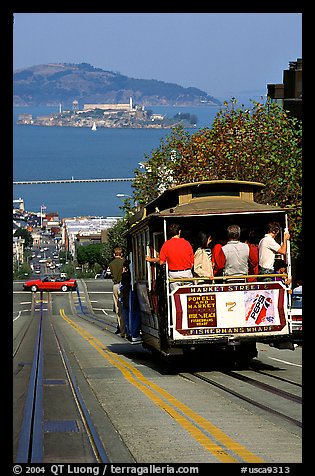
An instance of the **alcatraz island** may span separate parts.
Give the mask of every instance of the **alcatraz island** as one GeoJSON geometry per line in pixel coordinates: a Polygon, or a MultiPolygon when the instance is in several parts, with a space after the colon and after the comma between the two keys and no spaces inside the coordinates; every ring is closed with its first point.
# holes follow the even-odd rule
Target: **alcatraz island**
{"type": "Polygon", "coordinates": [[[29,125],[69,127],[83,127],[95,130],[99,128],[170,128],[181,125],[187,128],[194,128],[197,124],[197,117],[188,113],[177,113],[174,117],[170,118],[161,114],[154,114],[152,110],[143,108],[144,106],[134,105],[131,96],[129,103],[123,104],[84,104],[82,110],[78,110],[78,101],[73,101],[71,110],[62,110],[61,103],[59,106],[59,112],[54,114],[39,116],[35,118],[30,114],[22,114],[18,116],[17,124],[24,125],[29,125]]]}

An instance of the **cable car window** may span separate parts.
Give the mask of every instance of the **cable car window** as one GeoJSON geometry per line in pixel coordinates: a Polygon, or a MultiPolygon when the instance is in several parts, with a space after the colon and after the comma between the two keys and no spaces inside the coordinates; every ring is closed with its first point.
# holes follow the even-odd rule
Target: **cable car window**
{"type": "Polygon", "coordinates": [[[238,190],[234,191],[231,190],[229,191],[221,189],[217,189],[219,190],[211,190],[197,191],[193,192],[192,197],[193,198],[209,197],[214,196],[232,196],[239,197],[239,192],[238,190]]]}

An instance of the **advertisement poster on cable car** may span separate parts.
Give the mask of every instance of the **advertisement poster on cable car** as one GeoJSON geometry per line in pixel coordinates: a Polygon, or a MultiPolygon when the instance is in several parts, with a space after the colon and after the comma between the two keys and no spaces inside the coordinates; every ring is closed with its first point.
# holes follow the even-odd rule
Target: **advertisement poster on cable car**
{"type": "Polygon", "coordinates": [[[226,284],[183,286],[177,288],[172,294],[172,309],[175,326],[174,339],[178,338],[197,336],[222,335],[240,333],[245,334],[262,333],[282,333],[287,331],[287,301],[285,287],[279,282],[260,283],[226,284]]]}

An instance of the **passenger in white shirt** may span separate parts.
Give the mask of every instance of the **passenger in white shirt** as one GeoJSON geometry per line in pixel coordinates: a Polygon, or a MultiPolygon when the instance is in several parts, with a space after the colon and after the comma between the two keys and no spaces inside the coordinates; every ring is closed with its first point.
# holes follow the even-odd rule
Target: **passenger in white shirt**
{"type": "MultiPolygon", "coordinates": [[[[238,275],[248,275],[248,263],[251,258],[251,251],[248,244],[244,243],[240,241],[240,236],[241,230],[238,225],[230,225],[227,229],[227,234],[228,242],[223,246],[219,254],[218,261],[220,264],[220,268],[223,268],[223,275],[227,276],[238,275]]],[[[232,281],[239,281],[239,279],[236,279],[232,281]]],[[[231,280],[227,280],[227,282],[231,282],[231,280]]],[[[257,258],[256,260],[256,266],[257,264],[257,258]]]]}
{"type": "MultiPolygon", "coordinates": [[[[284,233],[284,242],[280,245],[274,238],[279,234],[280,230],[280,224],[277,222],[270,222],[268,225],[268,231],[263,238],[259,241],[259,274],[274,274],[274,268],[275,254],[278,253],[286,256],[287,248],[287,242],[290,238],[290,234],[287,232],[284,233]]],[[[263,278],[260,280],[270,280],[270,278],[263,278]]]]}

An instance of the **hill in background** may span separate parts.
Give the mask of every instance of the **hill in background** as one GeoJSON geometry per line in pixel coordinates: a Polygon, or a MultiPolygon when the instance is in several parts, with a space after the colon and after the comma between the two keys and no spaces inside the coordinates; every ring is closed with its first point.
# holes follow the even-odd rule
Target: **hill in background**
{"type": "Polygon", "coordinates": [[[65,106],[71,105],[75,99],[81,107],[84,103],[128,103],[131,96],[134,104],[147,105],[199,105],[206,104],[221,105],[220,101],[201,90],[193,87],[185,88],[179,85],[156,80],[134,79],[117,73],[96,68],[86,63],[76,64],[61,63],[34,66],[27,68],[16,70],[13,77],[14,106],[38,106],[57,105],[61,103],[65,106]]]}

